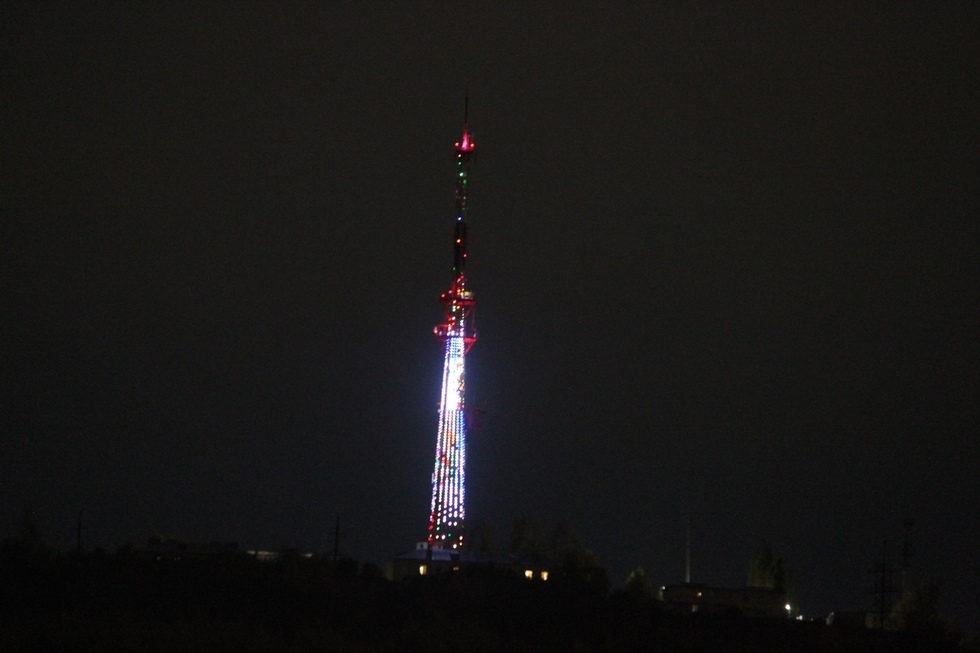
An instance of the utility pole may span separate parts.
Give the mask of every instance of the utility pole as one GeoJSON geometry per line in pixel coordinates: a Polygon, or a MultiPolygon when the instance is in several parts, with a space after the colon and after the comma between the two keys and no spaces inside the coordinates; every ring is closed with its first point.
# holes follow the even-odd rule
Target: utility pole
{"type": "Polygon", "coordinates": [[[881,561],[871,572],[874,577],[874,586],[872,591],[875,597],[874,602],[874,611],[877,617],[877,626],[878,630],[884,630],[887,617],[891,608],[891,596],[895,593],[894,582],[894,566],[888,556],[888,544],[887,539],[882,542],[881,555],[881,561]]]}
{"type": "Polygon", "coordinates": [[[80,510],[78,514],[76,525],[76,554],[80,557],[82,553],[82,516],[83,510],[80,510]]]}
{"type": "Polygon", "coordinates": [[[690,584],[691,580],[691,521],[690,514],[688,511],[686,522],[686,548],[685,571],[685,584],[690,584]]]}
{"type": "Polygon", "coordinates": [[[902,556],[901,579],[901,590],[903,599],[907,597],[911,591],[910,562],[912,555],[911,537],[915,522],[911,519],[907,519],[903,521],[903,543],[902,556]]]}

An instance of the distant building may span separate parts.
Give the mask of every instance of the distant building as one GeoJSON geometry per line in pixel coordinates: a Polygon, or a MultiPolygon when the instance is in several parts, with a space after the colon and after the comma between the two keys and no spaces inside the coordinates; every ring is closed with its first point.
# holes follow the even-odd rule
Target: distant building
{"type": "Polygon", "coordinates": [[[863,611],[836,611],[830,613],[825,620],[826,624],[837,628],[855,630],[862,630],[868,628],[872,628],[877,626],[877,615],[863,611]]]}
{"type": "Polygon", "coordinates": [[[233,557],[247,556],[261,562],[275,562],[287,559],[311,559],[314,554],[291,548],[276,550],[251,550],[241,551],[237,543],[216,541],[205,543],[189,542],[180,538],[152,536],[147,540],[145,548],[128,547],[122,550],[137,558],[149,560],[205,560],[223,557],[233,557]]]}
{"type": "Polygon", "coordinates": [[[197,543],[189,542],[180,538],[152,536],[147,539],[146,548],[134,548],[128,549],[132,555],[138,558],[154,560],[179,560],[208,559],[216,557],[238,555],[239,551],[237,543],[231,542],[219,542],[197,543]]]}
{"type": "Polygon", "coordinates": [[[399,581],[412,577],[455,572],[475,568],[494,569],[521,574],[531,580],[548,580],[551,568],[545,561],[515,554],[501,553],[473,552],[436,548],[429,548],[426,542],[420,542],[414,550],[394,557],[387,563],[386,576],[389,580],[399,581]]]}
{"type": "Polygon", "coordinates": [[[281,550],[249,550],[245,552],[248,556],[252,557],[261,562],[276,562],[286,559],[312,559],[314,553],[300,551],[296,549],[285,549],[281,550]]]}
{"type": "Polygon", "coordinates": [[[660,598],[667,609],[688,613],[700,612],[705,613],[737,612],[747,617],[766,618],[787,618],[792,616],[792,606],[788,603],[786,594],[773,590],[754,587],[730,588],[715,587],[699,584],[682,584],[663,587],[660,592],[660,598]]]}

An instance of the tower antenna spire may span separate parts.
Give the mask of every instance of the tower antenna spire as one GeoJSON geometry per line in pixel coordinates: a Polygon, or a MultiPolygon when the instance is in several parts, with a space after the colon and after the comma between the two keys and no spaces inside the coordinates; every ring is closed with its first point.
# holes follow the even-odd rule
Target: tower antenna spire
{"type": "Polygon", "coordinates": [[[466,260],[469,163],[474,146],[468,132],[468,92],[464,100],[464,122],[461,140],[454,144],[457,168],[454,211],[453,274],[450,289],[439,297],[444,309],[446,321],[433,329],[444,346],[444,361],[434,470],[432,478],[432,495],[426,548],[458,549],[462,547],[465,512],[465,468],[467,424],[465,402],[465,355],[477,339],[472,314],[476,304],[474,293],[469,289],[465,269],[466,260]]]}

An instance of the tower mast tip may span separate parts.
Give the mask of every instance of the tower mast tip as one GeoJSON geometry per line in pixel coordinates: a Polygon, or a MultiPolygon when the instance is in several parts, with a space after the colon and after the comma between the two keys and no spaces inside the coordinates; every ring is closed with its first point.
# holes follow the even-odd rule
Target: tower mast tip
{"type": "Polygon", "coordinates": [[[470,138],[468,131],[468,90],[464,97],[464,121],[462,138],[460,142],[456,144],[457,150],[461,153],[466,153],[471,152],[474,148],[474,144],[470,138]]]}

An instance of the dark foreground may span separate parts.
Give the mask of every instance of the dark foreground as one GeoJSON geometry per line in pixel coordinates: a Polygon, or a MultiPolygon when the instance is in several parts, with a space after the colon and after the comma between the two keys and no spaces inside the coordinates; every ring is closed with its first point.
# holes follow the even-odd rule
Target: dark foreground
{"type": "Polygon", "coordinates": [[[679,651],[683,652],[852,651],[978,651],[937,619],[905,632],[879,632],[791,620],[752,620],[736,614],[682,615],[669,613],[647,592],[630,590],[608,591],[603,578],[557,573],[547,581],[530,581],[502,570],[482,569],[390,583],[376,566],[287,556],[273,563],[235,554],[199,558],[161,559],[129,552],[58,556],[5,543],[0,559],[0,651],[232,651],[239,653],[258,651],[467,651],[679,651]]]}

